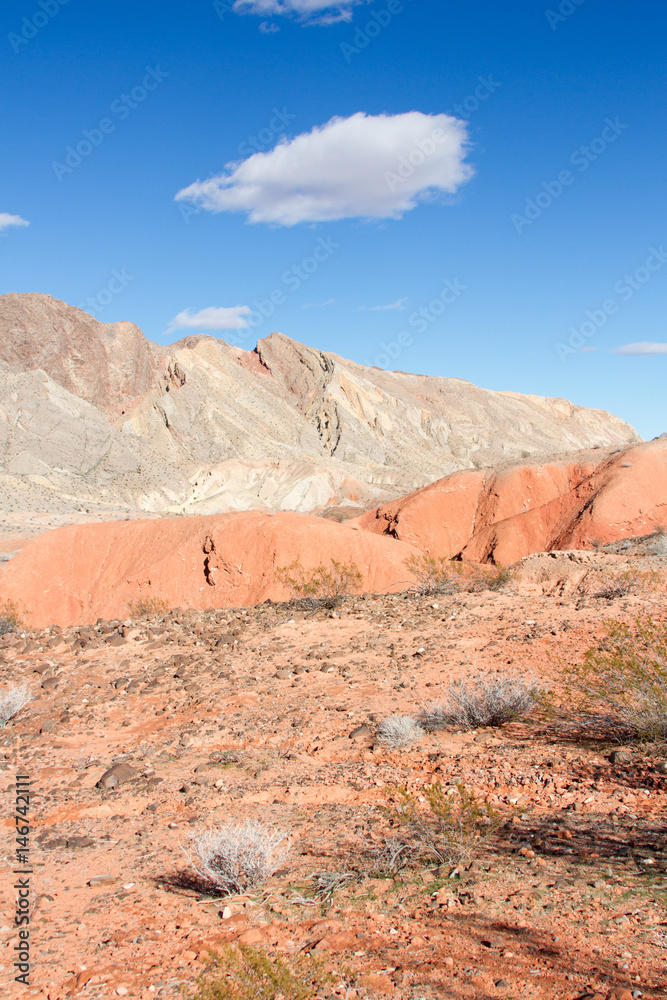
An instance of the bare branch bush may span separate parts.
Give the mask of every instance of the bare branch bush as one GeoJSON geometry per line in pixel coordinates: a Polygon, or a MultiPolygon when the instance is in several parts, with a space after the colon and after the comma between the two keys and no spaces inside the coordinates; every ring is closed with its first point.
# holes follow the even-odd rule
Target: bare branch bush
{"type": "Polygon", "coordinates": [[[239,894],[260,884],[271,876],[288,859],[291,843],[289,834],[282,830],[274,830],[257,821],[246,820],[242,822],[230,822],[218,828],[201,832],[194,835],[191,850],[183,850],[194,871],[206,882],[222,894],[239,894]]]}
{"type": "Polygon", "coordinates": [[[12,686],[6,691],[0,694],[0,728],[4,728],[9,720],[15,716],[26,705],[31,701],[31,695],[27,685],[12,686]]]}
{"type": "Polygon", "coordinates": [[[376,874],[383,877],[394,878],[408,865],[415,849],[401,838],[394,836],[384,836],[384,843],[373,850],[373,861],[368,874],[376,874]]]}
{"type": "Polygon", "coordinates": [[[394,715],[380,722],[377,731],[378,740],[389,749],[398,749],[408,747],[421,740],[425,734],[424,730],[411,716],[401,715],[394,715]]]}
{"type": "Polygon", "coordinates": [[[475,564],[423,554],[410,556],[405,562],[406,569],[416,578],[416,583],[410,584],[407,591],[417,596],[427,596],[446,595],[464,592],[479,592],[485,590],[500,590],[509,581],[510,571],[500,566],[483,567],[475,564]]]}
{"type": "Polygon", "coordinates": [[[492,674],[484,672],[478,672],[469,677],[458,679],[451,682],[446,692],[444,701],[434,703],[423,708],[419,720],[424,729],[432,731],[452,726],[465,729],[474,729],[487,726],[500,726],[526,715],[536,706],[538,695],[535,685],[515,674],[492,674]]]}
{"type": "Polygon", "coordinates": [[[593,574],[590,581],[597,589],[589,590],[589,596],[594,598],[611,600],[635,594],[665,590],[665,577],[656,570],[641,570],[637,568],[632,568],[617,572],[605,568],[593,574]]]}

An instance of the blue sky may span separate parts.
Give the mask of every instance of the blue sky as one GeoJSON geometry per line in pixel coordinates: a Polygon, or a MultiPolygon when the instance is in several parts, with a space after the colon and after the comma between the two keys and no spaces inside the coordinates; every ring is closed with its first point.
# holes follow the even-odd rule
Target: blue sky
{"type": "Polygon", "coordinates": [[[558,396],[618,413],[649,438],[666,430],[664,385],[667,367],[664,297],[667,280],[664,45],[667,11],[655,0],[631,6],[621,0],[580,0],[448,3],[423,0],[236,0],[86,4],[79,0],[6,0],[0,18],[3,153],[0,165],[0,291],[45,292],[87,309],[106,322],[133,320],[155,341],[167,343],[198,329],[250,347],[273,330],[366,364],[465,379],[489,388],[558,396]]]}

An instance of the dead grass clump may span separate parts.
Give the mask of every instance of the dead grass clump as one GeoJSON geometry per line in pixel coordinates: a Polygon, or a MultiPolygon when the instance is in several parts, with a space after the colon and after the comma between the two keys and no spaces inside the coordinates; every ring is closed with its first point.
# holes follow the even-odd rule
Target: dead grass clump
{"type": "Polygon", "coordinates": [[[415,850],[413,846],[406,844],[404,839],[394,836],[385,836],[382,845],[375,848],[373,852],[373,859],[368,875],[377,875],[388,878],[395,878],[408,866],[415,850]]]}
{"type": "Polygon", "coordinates": [[[277,570],[277,579],[290,589],[294,598],[300,601],[306,608],[313,610],[337,608],[349,594],[360,589],[363,579],[362,575],[355,563],[344,563],[331,559],[330,566],[321,565],[309,570],[305,569],[298,560],[277,570]]]}
{"type": "Polygon", "coordinates": [[[321,994],[322,990],[331,980],[331,976],[325,973],[320,962],[308,956],[302,955],[287,959],[268,955],[261,949],[245,946],[227,946],[219,953],[212,956],[212,963],[197,981],[196,993],[190,995],[193,1000],[292,1000],[307,1000],[321,994]]]}
{"type": "Polygon", "coordinates": [[[472,676],[451,682],[446,692],[444,701],[431,704],[423,708],[419,720],[424,728],[431,731],[453,726],[464,729],[474,729],[487,726],[500,726],[528,714],[537,703],[537,691],[533,685],[515,674],[493,674],[478,672],[472,676]]]}
{"type": "Polygon", "coordinates": [[[377,734],[379,742],[391,749],[406,748],[421,740],[425,734],[424,730],[412,717],[404,715],[394,715],[382,721],[378,727],[377,734]]]}
{"type": "Polygon", "coordinates": [[[17,685],[0,694],[0,729],[4,727],[10,719],[17,715],[20,710],[31,701],[31,695],[27,685],[17,685]]]}
{"type": "Polygon", "coordinates": [[[418,795],[412,794],[403,786],[392,795],[394,801],[388,812],[413,838],[422,852],[433,857],[441,864],[456,864],[470,861],[483,841],[499,827],[499,819],[487,800],[481,801],[461,783],[446,790],[439,782],[421,787],[418,795]]]}
{"type": "Polygon", "coordinates": [[[142,618],[167,614],[170,609],[166,601],[158,597],[145,597],[127,602],[127,604],[131,617],[136,618],[142,618]]]}
{"type": "Polygon", "coordinates": [[[565,675],[576,707],[590,725],[604,725],[624,731],[630,738],[660,742],[667,739],[667,622],[654,622],[650,617],[640,618],[631,625],[615,621],[605,622],[605,635],[599,645],[587,651],[582,663],[569,667],[565,675]]]}
{"type": "Polygon", "coordinates": [[[247,820],[242,822],[230,822],[216,829],[207,830],[194,835],[191,850],[184,850],[193,870],[220,894],[240,894],[260,884],[272,875],[287,859],[290,849],[290,837],[286,831],[272,829],[260,822],[247,820]]]}

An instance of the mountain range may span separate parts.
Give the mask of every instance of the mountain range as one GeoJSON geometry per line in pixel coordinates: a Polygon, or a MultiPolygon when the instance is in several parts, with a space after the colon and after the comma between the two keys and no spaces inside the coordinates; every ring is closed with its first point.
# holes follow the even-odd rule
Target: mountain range
{"type": "Polygon", "coordinates": [[[77,511],[212,514],[236,510],[267,509],[349,517],[459,471],[542,460],[593,448],[623,447],[641,440],[629,424],[607,412],[579,407],[563,399],[487,390],[459,378],[427,376],[367,367],[273,333],[248,351],[211,336],[193,335],[169,346],[152,343],[133,322],[101,323],[83,311],[47,295],[9,293],[0,298],[0,509],[55,513],[77,511]]]}

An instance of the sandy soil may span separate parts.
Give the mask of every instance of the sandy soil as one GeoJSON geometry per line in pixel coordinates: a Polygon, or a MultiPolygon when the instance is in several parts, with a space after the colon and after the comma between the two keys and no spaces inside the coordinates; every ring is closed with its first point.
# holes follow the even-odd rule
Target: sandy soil
{"type": "Polygon", "coordinates": [[[596,639],[607,616],[631,621],[641,609],[665,618],[665,595],[616,599],[524,597],[510,591],[434,598],[360,597],[311,618],[280,605],[212,612],[173,612],[161,619],[98,624],[97,628],[27,633],[0,638],[0,690],[26,680],[34,698],[0,733],[4,809],[2,933],[9,946],[0,959],[2,996],[174,998],[205,969],[208,948],[237,940],[288,957],[304,952],[320,955],[335,979],[320,996],[435,1000],[441,998],[665,997],[667,986],[667,774],[662,760],[634,749],[611,760],[614,744],[581,739],[536,717],[492,731],[432,733],[410,749],[388,751],[374,740],[376,723],[394,713],[413,713],[440,696],[444,684],[477,668],[527,671],[549,687],[558,676],[558,659],[575,660],[596,639]],[[458,779],[496,810],[503,824],[467,866],[414,863],[392,878],[377,863],[392,821],[384,810],[398,784],[416,791],[436,780],[448,786],[458,779]],[[182,850],[194,830],[231,818],[257,818],[292,832],[292,856],[269,882],[244,897],[216,898],[193,879],[182,850]],[[17,766],[30,774],[32,793],[32,970],[29,989],[12,982],[14,843],[13,791],[17,766]],[[322,871],[353,875],[329,896],[316,896],[312,875],[322,871]],[[123,762],[116,788],[97,787],[107,768],[123,762]]]}

